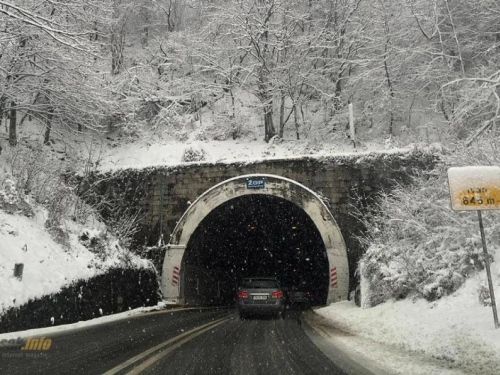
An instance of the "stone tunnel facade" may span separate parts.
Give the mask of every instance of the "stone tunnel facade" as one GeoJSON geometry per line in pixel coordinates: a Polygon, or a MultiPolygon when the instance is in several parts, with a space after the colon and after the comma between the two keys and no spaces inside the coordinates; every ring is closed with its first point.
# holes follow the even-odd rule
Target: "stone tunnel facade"
{"type": "Polygon", "coordinates": [[[169,238],[181,217],[196,199],[217,184],[235,177],[252,174],[265,174],[281,176],[299,183],[310,189],[320,196],[333,215],[341,231],[346,245],[351,279],[355,271],[357,262],[363,251],[356,238],[363,234],[364,227],[356,217],[355,212],[362,213],[371,205],[376,203],[377,192],[388,191],[396,184],[405,184],[411,182],[411,177],[423,169],[433,168],[437,158],[429,151],[416,148],[407,151],[382,153],[363,153],[346,156],[335,156],[316,158],[309,157],[301,158],[266,160],[256,162],[212,163],[192,163],[174,167],[166,166],[159,166],[140,169],[122,169],[94,176],[81,184],[80,194],[93,203],[107,202],[100,207],[104,218],[123,216],[138,215],[140,227],[134,236],[133,245],[142,248],[152,246],[152,253],[148,255],[154,262],[160,273],[165,252],[164,248],[156,246],[162,237],[164,244],[169,243],[169,238]]]}

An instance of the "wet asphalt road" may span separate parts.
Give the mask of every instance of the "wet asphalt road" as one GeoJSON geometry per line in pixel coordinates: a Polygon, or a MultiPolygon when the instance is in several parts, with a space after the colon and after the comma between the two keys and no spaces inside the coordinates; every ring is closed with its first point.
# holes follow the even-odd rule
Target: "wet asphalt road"
{"type": "Polygon", "coordinates": [[[96,326],[45,336],[52,340],[52,346],[45,352],[26,352],[16,348],[0,348],[0,374],[123,374],[127,373],[158,374],[240,374],[244,375],[265,374],[345,374],[315,346],[304,331],[300,323],[300,311],[290,311],[285,319],[264,318],[240,320],[235,309],[195,310],[173,312],[156,312],[96,326]],[[39,358],[29,357],[39,353],[39,358]]]}

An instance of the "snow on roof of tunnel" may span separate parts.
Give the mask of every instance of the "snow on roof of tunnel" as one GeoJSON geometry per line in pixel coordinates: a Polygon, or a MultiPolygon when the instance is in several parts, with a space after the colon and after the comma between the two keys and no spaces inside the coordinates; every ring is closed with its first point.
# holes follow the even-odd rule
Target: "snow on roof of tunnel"
{"type": "Polygon", "coordinates": [[[139,160],[136,164],[112,165],[108,164],[100,168],[100,172],[114,172],[122,170],[135,170],[150,169],[166,167],[171,168],[194,165],[217,165],[240,164],[250,164],[271,161],[290,161],[306,159],[315,159],[320,160],[341,158],[365,160],[363,158],[375,157],[387,155],[405,155],[410,154],[416,150],[425,150],[429,153],[436,152],[436,149],[431,147],[424,147],[413,146],[405,148],[397,148],[386,150],[355,151],[336,153],[324,153],[296,155],[288,155],[268,157],[254,157],[250,156],[246,158],[240,158],[217,160],[213,161],[211,160],[188,162],[179,162],[141,163],[139,160]]]}

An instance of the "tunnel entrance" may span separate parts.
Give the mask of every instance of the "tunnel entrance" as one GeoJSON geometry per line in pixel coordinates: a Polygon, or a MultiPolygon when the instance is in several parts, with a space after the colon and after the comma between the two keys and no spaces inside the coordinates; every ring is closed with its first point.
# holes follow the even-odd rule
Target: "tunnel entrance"
{"type": "Polygon", "coordinates": [[[333,216],[318,194],[300,183],[284,177],[264,174],[238,176],[217,184],[198,197],[188,208],[172,232],[163,263],[161,287],[164,299],[168,302],[180,304],[199,301],[209,294],[216,295],[208,297],[205,303],[217,303],[230,302],[236,283],[248,273],[275,274],[285,286],[301,282],[313,289],[315,303],[325,303],[330,303],[347,299],[349,287],[349,268],[345,243],[339,228],[333,216]],[[201,290],[211,284],[209,293],[201,290]]]}
{"type": "Polygon", "coordinates": [[[275,276],[285,290],[295,287],[310,291],[313,304],[325,304],[327,300],[329,281],[329,267],[326,249],[320,234],[314,223],[304,210],[293,203],[284,199],[269,195],[258,194],[238,197],[225,202],[210,212],[200,223],[190,238],[185,251],[182,264],[182,292],[186,304],[221,305],[229,305],[235,303],[237,286],[244,277],[259,276],[275,276]]]}

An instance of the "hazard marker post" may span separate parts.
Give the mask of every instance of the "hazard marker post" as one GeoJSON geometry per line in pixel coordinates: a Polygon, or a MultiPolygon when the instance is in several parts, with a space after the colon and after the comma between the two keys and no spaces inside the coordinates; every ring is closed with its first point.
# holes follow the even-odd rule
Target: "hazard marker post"
{"type": "Polygon", "coordinates": [[[496,166],[469,166],[467,167],[453,167],[448,169],[448,181],[450,190],[451,206],[452,210],[457,211],[477,211],[484,255],[484,260],[488,281],[495,328],[500,328],[499,324],[497,310],[491,273],[489,256],[486,243],[482,218],[482,210],[500,210],[500,167],[496,166]]]}

